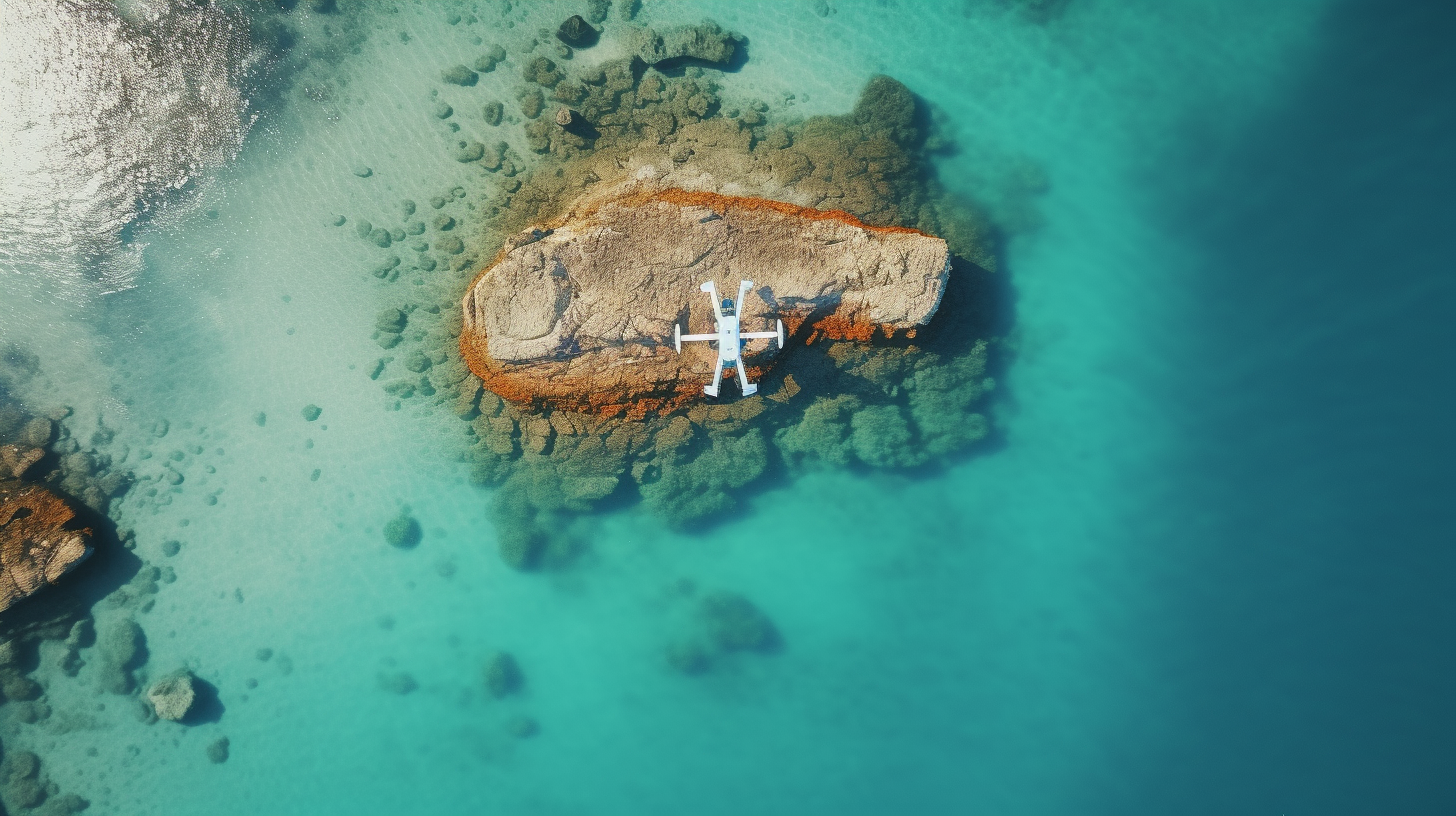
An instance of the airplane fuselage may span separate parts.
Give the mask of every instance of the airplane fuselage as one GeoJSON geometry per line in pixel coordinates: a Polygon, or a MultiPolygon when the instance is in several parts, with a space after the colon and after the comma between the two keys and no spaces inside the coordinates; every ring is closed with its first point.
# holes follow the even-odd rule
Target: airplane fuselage
{"type": "Polygon", "coordinates": [[[720,361],[726,364],[735,363],[739,358],[741,345],[739,319],[737,315],[719,315],[717,319],[718,325],[718,352],[720,361]]]}

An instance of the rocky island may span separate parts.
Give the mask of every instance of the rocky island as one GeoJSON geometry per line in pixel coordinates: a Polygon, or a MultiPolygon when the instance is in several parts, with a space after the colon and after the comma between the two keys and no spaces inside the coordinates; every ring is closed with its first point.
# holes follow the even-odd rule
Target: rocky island
{"type": "MultiPolygon", "coordinates": [[[[473,372],[495,393],[520,404],[632,417],[666,413],[703,399],[702,384],[711,380],[716,352],[703,346],[673,350],[673,326],[680,323],[685,333],[712,330],[711,307],[698,284],[711,279],[730,297],[741,278],[756,283],[743,306],[742,324],[750,331],[782,319],[790,336],[802,340],[911,336],[936,313],[950,271],[946,242],[913,228],[869,226],[843,211],[823,211],[760,198],[729,196],[707,191],[629,186],[578,202],[562,218],[532,227],[508,240],[498,256],[472,283],[463,300],[462,354],[473,372]]],[[[758,379],[778,358],[769,340],[755,340],[744,350],[750,378],[758,379]]]]}

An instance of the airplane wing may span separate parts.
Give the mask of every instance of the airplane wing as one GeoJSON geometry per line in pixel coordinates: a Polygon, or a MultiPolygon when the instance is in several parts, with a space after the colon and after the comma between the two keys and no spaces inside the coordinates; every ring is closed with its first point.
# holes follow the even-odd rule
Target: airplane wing
{"type": "Polygon", "coordinates": [[[735,303],[735,314],[739,316],[740,322],[743,315],[743,300],[745,295],[753,287],[753,282],[745,279],[740,281],[740,285],[735,303]]]}
{"type": "Polygon", "coordinates": [[[704,292],[708,293],[712,306],[711,311],[715,324],[719,324],[720,309],[719,300],[714,281],[710,280],[700,284],[700,290],[704,292]]]}
{"type": "Polygon", "coordinates": [[[740,339],[748,340],[751,339],[777,339],[779,348],[783,348],[784,344],[784,334],[782,320],[776,318],[776,331],[762,332],[740,333],[740,339]]]}
{"type": "Polygon", "coordinates": [[[682,341],[702,341],[715,340],[719,339],[719,335],[715,333],[711,334],[681,335],[678,339],[682,341]]]}

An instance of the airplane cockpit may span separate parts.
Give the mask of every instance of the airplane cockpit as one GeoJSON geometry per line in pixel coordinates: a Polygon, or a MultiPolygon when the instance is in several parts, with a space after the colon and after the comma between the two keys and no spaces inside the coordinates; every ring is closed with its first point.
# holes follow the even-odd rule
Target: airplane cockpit
{"type": "Polygon", "coordinates": [[[735,305],[733,299],[724,298],[721,303],[721,307],[720,311],[723,316],[731,316],[735,315],[735,305]]]}

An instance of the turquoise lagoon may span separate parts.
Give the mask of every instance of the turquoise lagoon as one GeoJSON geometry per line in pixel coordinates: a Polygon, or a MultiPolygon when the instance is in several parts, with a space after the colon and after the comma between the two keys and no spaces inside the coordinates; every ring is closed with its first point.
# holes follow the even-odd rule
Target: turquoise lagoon
{"type": "MultiPolygon", "coordinates": [[[[220,710],[199,725],[142,722],[133,702],[57,671],[55,644],[43,645],[37,671],[53,716],[27,725],[0,709],[5,750],[33,749],[58,787],[114,814],[693,813],[1277,814],[1450,813],[1456,806],[1456,613],[1450,476],[1452,371],[1452,14],[1437,4],[1186,2],[1182,3],[644,2],[636,22],[656,26],[715,21],[747,37],[748,60],[718,78],[725,99],[768,101],[771,119],[846,112],[870,76],[889,73],[921,96],[956,149],[935,159],[944,186],[984,203],[1005,228],[1010,332],[994,410],[995,440],[925,473],[829,471],[772,483],[716,524],[678,532],[630,506],[579,520],[590,548],[569,568],[522,574],[499,561],[488,496],[458,457],[460,419],[423,399],[394,408],[369,375],[372,319],[394,290],[364,273],[379,254],[331,216],[387,222],[400,200],[498,183],[452,160],[431,92],[464,111],[491,97],[509,100],[520,70],[509,64],[470,89],[443,85],[439,70],[477,55],[476,37],[510,44],[585,8],[585,3],[371,3],[335,16],[335,52],[292,62],[232,161],[202,173],[121,234],[127,284],[113,287],[62,254],[0,257],[0,341],[33,349],[43,372],[19,397],[112,427],[140,481],[111,511],[137,538],[136,556],[177,573],[142,615],[151,677],[184,665],[217,688],[220,710]],[[775,655],[737,654],[700,677],[671,672],[662,651],[690,617],[683,583],[745,594],[772,618],[784,641],[775,655]],[[527,678],[523,693],[497,701],[480,679],[486,658],[502,648],[516,655],[527,678]],[[381,530],[405,506],[423,527],[418,548],[388,547],[381,530]],[[172,450],[182,451],[177,490],[159,479],[172,450]],[[204,748],[225,735],[231,757],[215,765],[204,748]],[[512,736],[522,716],[540,724],[534,738],[512,736]]],[[[609,57],[624,23],[615,7],[588,61],[609,57]]],[[[301,27],[300,54],[327,35],[301,27]]],[[[98,626],[123,613],[98,600],[98,626]]]]}

